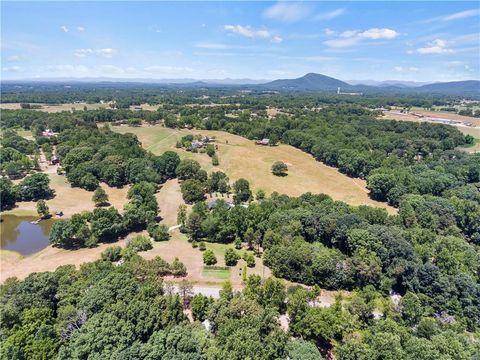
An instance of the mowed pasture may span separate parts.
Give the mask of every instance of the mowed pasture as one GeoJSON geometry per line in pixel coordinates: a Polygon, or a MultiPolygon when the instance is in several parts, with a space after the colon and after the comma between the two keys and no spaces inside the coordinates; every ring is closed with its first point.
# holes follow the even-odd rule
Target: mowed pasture
{"type": "Polygon", "coordinates": [[[168,150],[175,151],[183,158],[195,158],[207,172],[215,170],[223,171],[234,181],[242,177],[249,181],[254,191],[261,189],[269,193],[276,192],[293,196],[298,196],[306,192],[329,194],[333,199],[344,201],[352,205],[369,205],[385,208],[392,214],[396,210],[384,203],[372,200],[368,195],[368,191],[364,180],[349,177],[341,173],[336,169],[316,160],[310,155],[288,145],[282,145],[272,147],[256,145],[252,141],[239,136],[220,131],[176,129],[170,129],[159,125],[152,126],[132,127],[124,126],[112,127],[113,130],[122,133],[133,133],[138,137],[144,147],[155,154],[160,154],[168,150]],[[216,167],[212,166],[210,158],[205,154],[188,152],[183,149],[177,149],[175,145],[178,139],[188,134],[200,134],[216,138],[217,152],[219,157],[220,165],[216,167]],[[274,161],[284,161],[288,166],[288,177],[275,177],[271,172],[271,167],[274,161]]]}

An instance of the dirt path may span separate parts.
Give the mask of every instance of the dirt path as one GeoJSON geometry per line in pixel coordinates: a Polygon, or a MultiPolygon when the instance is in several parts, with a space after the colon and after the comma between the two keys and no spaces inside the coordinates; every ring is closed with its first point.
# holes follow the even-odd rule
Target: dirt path
{"type": "Polygon", "coordinates": [[[180,185],[177,179],[172,179],[165,182],[160,190],[156,195],[156,196],[160,209],[159,215],[162,217],[162,223],[171,226],[177,225],[177,211],[179,206],[184,203],[181,193],[180,189],[180,185]]]}

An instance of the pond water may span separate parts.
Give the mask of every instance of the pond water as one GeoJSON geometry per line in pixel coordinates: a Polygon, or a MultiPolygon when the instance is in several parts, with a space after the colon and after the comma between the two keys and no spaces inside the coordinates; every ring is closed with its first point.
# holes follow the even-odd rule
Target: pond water
{"type": "Polygon", "coordinates": [[[38,217],[27,216],[1,215],[2,222],[0,224],[0,248],[3,250],[9,250],[18,252],[23,255],[30,255],[43,249],[49,245],[49,241],[48,237],[51,227],[55,220],[52,219],[44,220],[37,224],[33,224],[30,222],[37,220],[38,217]]]}

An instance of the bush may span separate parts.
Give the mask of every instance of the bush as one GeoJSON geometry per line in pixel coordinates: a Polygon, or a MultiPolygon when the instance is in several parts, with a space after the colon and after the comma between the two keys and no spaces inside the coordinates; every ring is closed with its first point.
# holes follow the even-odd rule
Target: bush
{"type": "Polygon", "coordinates": [[[199,243],[199,249],[200,251],[204,251],[206,250],[206,246],[205,241],[204,243],[203,241],[199,243]]]}
{"type": "Polygon", "coordinates": [[[250,253],[246,253],[246,255],[244,255],[244,259],[246,262],[248,267],[254,267],[255,265],[255,259],[254,255],[250,253]]]}
{"type": "Polygon", "coordinates": [[[230,248],[226,250],[224,258],[225,258],[225,262],[227,266],[235,266],[240,258],[240,255],[233,249],[230,248]]]}
{"type": "Polygon", "coordinates": [[[177,276],[186,276],[187,274],[187,270],[185,265],[177,258],[176,257],[170,266],[170,267],[172,275],[177,276]]]}
{"type": "Polygon", "coordinates": [[[122,248],[119,246],[111,246],[113,247],[108,247],[101,255],[102,260],[107,261],[113,262],[118,261],[121,259],[122,248]]]}
{"type": "Polygon", "coordinates": [[[198,241],[193,240],[195,241],[192,241],[192,246],[193,248],[197,248],[199,246],[197,242],[198,241]]]}
{"type": "Polygon", "coordinates": [[[272,173],[276,176],[286,176],[287,174],[288,168],[286,164],[284,162],[280,161],[276,161],[272,166],[272,173]]]}
{"type": "Polygon", "coordinates": [[[151,240],[147,237],[142,235],[139,235],[134,238],[130,240],[129,241],[127,247],[127,248],[135,250],[136,252],[145,251],[152,249],[152,244],[151,240]]]}
{"type": "Polygon", "coordinates": [[[234,244],[235,248],[238,250],[242,248],[242,242],[241,238],[237,236],[235,239],[234,244]]]}
{"type": "Polygon", "coordinates": [[[205,265],[215,265],[217,262],[217,260],[212,250],[206,250],[203,254],[203,261],[205,265]]]}
{"type": "Polygon", "coordinates": [[[168,231],[170,229],[164,224],[157,224],[153,225],[153,224],[148,227],[148,231],[149,235],[153,238],[154,241],[167,241],[170,239],[170,235],[168,231]]]}
{"type": "Polygon", "coordinates": [[[216,154],[212,156],[212,165],[214,166],[218,166],[219,164],[219,160],[217,155],[216,154]]]}

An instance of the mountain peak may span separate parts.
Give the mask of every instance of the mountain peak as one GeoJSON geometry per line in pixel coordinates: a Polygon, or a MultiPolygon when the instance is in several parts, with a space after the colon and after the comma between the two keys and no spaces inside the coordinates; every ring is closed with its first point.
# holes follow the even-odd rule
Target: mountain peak
{"type": "Polygon", "coordinates": [[[328,90],[337,90],[337,87],[346,88],[352,87],[350,85],[342,81],[322,74],[314,73],[308,73],[301,77],[294,79],[284,79],[276,80],[263,85],[269,88],[279,88],[295,90],[305,90],[309,91],[328,90]]]}

